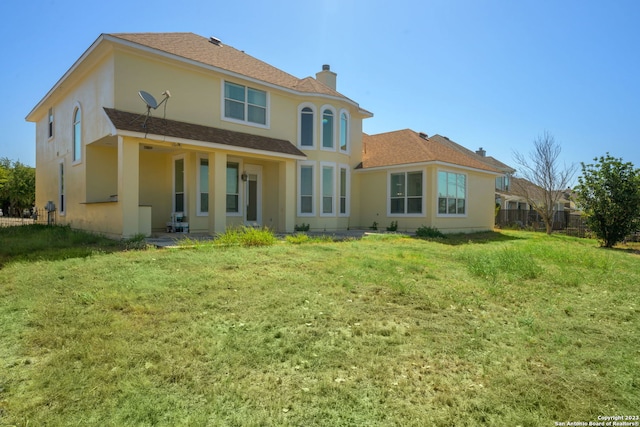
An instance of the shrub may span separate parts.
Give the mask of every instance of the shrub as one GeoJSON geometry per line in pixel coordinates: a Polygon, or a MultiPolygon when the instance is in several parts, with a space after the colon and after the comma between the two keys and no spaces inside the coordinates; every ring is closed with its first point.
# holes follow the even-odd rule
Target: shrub
{"type": "Polygon", "coordinates": [[[433,238],[443,238],[446,236],[436,228],[426,226],[422,226],[416,230],[416,236],[420,238],[426,239],[433,238]]]}
{"type": "Polygon", "coordinates": [[[397,221],[392,221],[390,225],[385,229],[388,231],[394,232],[397,231],[398,226],[397,221]]]}
{"type": "Polygon", "coordinates": [[[299,244],[306,243],[310,241],[310,237],[307,235],[303,233],[298,233],[291,235],[287,235],[284,240],[288,243],[295,244],[299,244]]]}
{"type": "Polygon", "coordinates": [[[241,227],[239,228],[229,228],[222,234],[218,236],[215,242],[222,246],[235,246],[237,245],[246,247],[259,246],[269,246],[274,244],[277,240],[271,229],[265,228],[241,227]]]}
{"type": "Polygon", "coordinates": [[[368,227],[372,230],[377,230],[378,228],[378,223],[374,221],[372,225],[373,226],[368,227]]]}
{"type": "Polygon", "coordinates": [[[310,227],[310,224],[308,224],[302,223],[301,225],[297,225],[297,223],[294,227],[294,231],[300,232],[304,232],[309,231],[310,227]]]}

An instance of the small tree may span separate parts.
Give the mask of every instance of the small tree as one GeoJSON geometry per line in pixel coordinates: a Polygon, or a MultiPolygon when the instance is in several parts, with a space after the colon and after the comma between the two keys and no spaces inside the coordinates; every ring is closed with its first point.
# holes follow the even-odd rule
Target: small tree
{"type": "Polygon", "coordinates": [[[578,206],[583,210],[588,225],[605,247],[612,247],[617,243],[621,241],[631,232],[637,230],[640,225],[640,170],[634,168],[632,163],[623,163],[622,159],[614,158],[608,152],[605,157],[595,158],[596,164],[582,164],[582,175],[578,179],[579,184],[576,188],[578,206]]]}
{"type": "Polygon", "coordinates": [[[13,162],[6,158],[0,159],[0,205],[8,204],[11,210],[20,212],[24,209],[32,207],[35,201],[35,169],[23,164],[19,161],[13,162]]]}
{"type": "Polygon", "coordinates": [[[550,133],[546,132],[541,136],[537,137],[534,141],[534,151],[530,153],[528,158],[519,153],[514,152],[514,160],[520,166],[518,170],[522,178],[534,185],[518,185],[518,181],[514,181],[514,190],[526,199],[527,203],[539,214],[545,224],[547,234],[551,234],[553,227],[554,216],[557,205],[576,172],[577,166],[573,165],[560,167],[558,159],[562,149],[550,133]]]}

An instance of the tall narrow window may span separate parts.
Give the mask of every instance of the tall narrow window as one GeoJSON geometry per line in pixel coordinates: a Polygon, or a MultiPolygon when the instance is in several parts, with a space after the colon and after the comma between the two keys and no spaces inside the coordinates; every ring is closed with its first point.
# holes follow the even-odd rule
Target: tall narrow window
{"type": "Polygon", "coordinates": [[[349,129],[348,131],[349,122],[348,117],[346,112],[342,112],[340,116],[340,150],[346,152],[348,151],[348,139],[349,129]]]}
{"type": "Polygon", "coordinates": [[[310,107],[306,107],[301,110],[300,117],[300,146],[305,147],[313,147],[314,143],[314,111],[310,107]]]}
{"type": "Polygon", "coordinates": [[[199,198],[198,200],[199,204],[198,209],[198,213],[205,214],[209,212],[209,160],[206,158],[199,158],[199,167],[198,171],[199,177],[198,182],[199,186],[198,188],[199,198]]]}
{"type": "Polygon", "coordinates": [[[230,162],[227,163],[226,186],[226,213],[240,213],[239,192],[239,164],[230,162]]]}
{"type": "Polygon", "coordinates": [[[334,207],[335,203],[334,192],[335,194],[334,178],[335,174],[334,169],[336,169],[332,166],[322,165],[322,214],[327,215],[334,214],[335,209],[334,207]]]}
{"type": "Polygon", "coordinates": [[[264,91],[229,82],[224,82],[224,117],[227,118],[255,124],[266,125],[267,121],[267,93],[264,91]]]}
{"type": "Polygon", "coordinates": [[[438,174],[438,214],[445,215],[462,215],[466,214],[466,175],[451,172],[439,171],[438,174]]]}
{"type": "Polygon", "coordinates": [[[349,191],[349,174],[348,176],[349,169],[345,166],[341,166],[339,170],[340,170],[339,179],[339,189],[340,187],[339,197],[340,203],[339,214],[344,215],[348,215],[349,213],[348,207],[349,191]]]}
{"type": "Polygon", "coordinates": [[[49,108],[48,113],[48,137],[51,138],[53,137],[54,125],[54,119],[53,108],[49,108]]]}
{"type": "Polygon", "coordinates": [[[408,172],[394,173],[390,174],[389,188],[390,196],[389,212],[392,214],[421,214],[423,207],[423,192],[422,188],[423,174],[420,170],[419,172],[408,172]]]}
{"type": "Polygon", "coordinates": [[[61,215],[64,215],[66,211],[65,198],[64,173],[64,163],[60,163],[59,166],[59,211],[61,215]]]}
{"type": "Polygon", "coordinates": [[[82,117],[80,108],[75,108],[73,116],[73,161],[77,162],[81,160],[82,141],[82,117]]]}
{"type": "Polygon", "coordinates": [[[184,158],[176,158],[174,161],[174,189],[173,212],[181,212],[185,213],[185,190],[184,167],[184,158]]]}
{"type": "Polygon", "coordinates": [[[311,164],[302,164],[299,169],[299,215],[314,215],[314,166],[311,164]]]}
{"type": "Polygon", "coordinates": [[[326,149],[334,149],[334,115],[332,111],[328,109],[324,109],[322,117],[322,147],[326,149]]]}

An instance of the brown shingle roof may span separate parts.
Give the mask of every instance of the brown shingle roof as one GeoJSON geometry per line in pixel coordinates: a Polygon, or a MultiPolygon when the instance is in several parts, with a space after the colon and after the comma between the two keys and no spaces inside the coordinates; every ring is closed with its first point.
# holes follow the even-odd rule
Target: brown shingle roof
{"type": "Polygon", "coordinates": [[[374,135],[363,134],[363,160],[362,169],[408,164],[431,162],[442,162],[477,169],[493,172],[499,172],[495,168],[471,155],[467,154],[462,150],[456,149],[449,145],[454,142],[447,139],[447,143],[443,143],[444,137],[437,135],[425,139],[420,134],[408,129],[374,135]]]}
{"type": "Polygon", "coordinates": [[[155,135],[159,135],[226,145],[228,146],[305,157],[307,156],[289,141],[205,126],[154,117],[150,117],[145,123],[145,117],[132,113],[109,108],[103,108],[116,129],[155,135]]]}
{"type": "Polygon", "coordinates": [[[310,77],[304,79],[300,79],[234,48],[223,43],[217,44],[211,43],[207,38],[191,33],[119,33],[108,36],[124,40],[194,61],[286,88],[302,92],[324,94],[349,99],[338,92],[310,77]]]}

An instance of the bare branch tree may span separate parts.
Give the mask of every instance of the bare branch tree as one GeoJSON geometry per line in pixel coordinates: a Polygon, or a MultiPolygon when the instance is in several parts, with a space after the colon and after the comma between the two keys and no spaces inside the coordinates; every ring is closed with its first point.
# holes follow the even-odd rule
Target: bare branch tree
{"type": "Polygon", "coordinates": [[[550,133],[545,131],[543,135],[537,137],[534,141],[534,149],[527,157],[518,152],[514,152],[514,160],[519,167],[518,171],[521,177],[530,182],[529,186],[514,182],[514,189],[520,195],[525,198],[527,202],[542,218],[545,224],[547,234],[551,234],[553,227],[554,215],[557,203],[562,199],[564,192],[576,173],[577,164],[559,166],[559,156],[561,152],[561,147],[550,133]]]}

